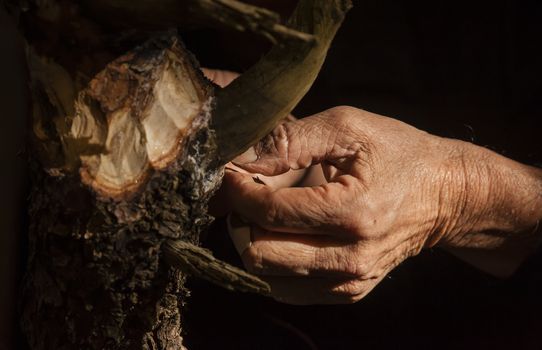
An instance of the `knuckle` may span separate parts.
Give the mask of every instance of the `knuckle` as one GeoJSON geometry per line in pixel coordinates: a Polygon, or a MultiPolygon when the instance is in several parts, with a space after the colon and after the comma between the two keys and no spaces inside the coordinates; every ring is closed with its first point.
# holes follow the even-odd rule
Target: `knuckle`
{"type": "Polygon", "coordinates": [[[357,302],[363,298],[367,294],[368,290],[366,286],[366,282],[362,280],[354,279],[341,284],[333,289],[332,293],[335,297],[340,299],[342,303],[351,304],[357,302]]]}
{"type": "Polygon", "coordinates": [[[359,113],[359,109],[349,106],[342,105],[344,106],[339,106],[329,109],[328,111],[333,118],[334,118],[336,122],[341,123],[349,124],[354,116],[358,113],[359,113]]]}
{"type": "Polygon", "coordinates": [[[356,261],[352,262],[349,262],[344,265],[344,273],[347,275],[353,276],[361,279],[365,278],[370,274],[371,270],[367,264],[360,263],[356,261]]]}
{"type": "Polygon", "coordinates": [[[259,224],[265,227],[269,225],[276,226],[281,224],[281,208],[280,210],[282,204],[280,200],[274,192],[269,194],[265,204],[260,212],[261,216],[259,224]]]}
{"type": "Polygon", "coordinates": [[[287,159],[288,152],[289,138],[289,127],[285,124],[289,123],[281,123],[273,129],[273,131],[262,139],[257,145],[256,153],[262,155],[266,155],[266,154],[278,156],[281,159],[287,159]]]}
{"type": "Polygon", "coordinates": [[[356,244],[350,248],[350,251],[344,256],[344,260],[342,266],[343,271],[345,275],[351,276],[357,279],[361,280],[365,280],[373,277],[374,273],[374,269],[376,262],[372,248],[366,246],[361,244],[356,244]]]}
{"type": "Polygon", "coordinates": [[[245,250],[242,255],[242,259],[246,269],[251,273],[257,274],[263,271],[263,254],[262,250],[258,248],[254,245],[245,250]]]}
{"type": "Polygon", "coordinates": [[[349,298],[355,297],[359,295],[364,293],[365,285],[364,281],[358,279],[354,279],[346,282],[334,288],[332,291],[335,295],[344,297],[349,298]]]}
{"type": "Polygon", "coordinates": [[[253,211],[254,215],[252,219],[257,225],[263,228],[271,230],[275,226],[281,222],[282,212],[281,206],[284,205],[278,196],[273,192],[267,192],[260,200],[254,203],[253,211]]]}
{"type": "Polygon", "coordinates": [[[284,122],[279,124],[273,129],[272,134],[273,138],[278,142],[287,142],[289,135],[290,128],[293,123],[291,122],[284,122]]]}

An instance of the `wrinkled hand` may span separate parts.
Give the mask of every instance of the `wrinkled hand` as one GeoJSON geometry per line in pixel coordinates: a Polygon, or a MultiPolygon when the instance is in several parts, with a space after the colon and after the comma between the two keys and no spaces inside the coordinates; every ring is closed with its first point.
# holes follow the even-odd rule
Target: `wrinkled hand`
{"type": "MultiPolygon", "coordinates": [[[[364,296],[385,277],[387,273],[408,257],[415,255],[424,247],[441,244],[453,247],[472,246],[492,247],[502,245],[502,235],[491,235],[492,230],[521,231],[534,225],[536,215],[519,215],[513,219],[502,214],[511,208],[503,206],[506,183],[495,183],[495,175],[525,170],[521,165],[480,147],[464,142],[436,137],[396,120],[348,107],[338,107],[302,120],[283,123],[257,145],[237,159],[236,164],[252,173],[275,175],[294,169],[303,169],[321,163],[327,183],[311,187],[281,188],[255,181],[252,175],[227,171],[224,188],[236,213],[251,225],[251,244],[242,254],[243,262],[249,271],[261,276],[270,283],[274,298],[285,302],[299,304],[355,302],[364,296]]],[[[526,200],[533,197],[529,189],[516,188],[526,200]]]]}
{"type": "MultiPolygon", "coordinates": [[[[300,181],[305,175],[305,170],[292,170],[276,176],[270,177],[261,176],[262,179],[265,179],[266,183],[275,187],[275,188],[292,186],[300,181]]],[[[231,204],[228,197],[222,187],[211,200],[209,210],[212,216],[219,217],[224,216],[231,211],[231,204]]],[[[238,73],[224,70],[218,70],[206,68],[202,68],[202,71],[205,77],[220,87],[224,87],[228,85],[240,75],[238,73]]],[[[292,121],[296,119],[290,115],[285,119],[292,121]]],[[[237,169],[231,162],[226,167],[237,169]]]]}

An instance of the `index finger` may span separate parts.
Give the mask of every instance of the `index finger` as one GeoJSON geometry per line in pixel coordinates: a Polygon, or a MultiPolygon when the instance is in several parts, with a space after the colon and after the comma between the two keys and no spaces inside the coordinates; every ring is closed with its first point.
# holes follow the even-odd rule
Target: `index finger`
{"type": "Polygon", "coordinates": [[[234,172],[227,171],[224,180],[229,197],[232,203],[233,210],[248,220],[268,230],[278,232],[313,234],[334,234],[339,230],[344,231],[343,223],[349,206],[348,202],[352,200],[355,191],[351,191],[352,181],[348,180],[346,175],[342,181],[333,182],[318,186],[274,189],[264,184],[255,182],[253,176],[234,172]]]}

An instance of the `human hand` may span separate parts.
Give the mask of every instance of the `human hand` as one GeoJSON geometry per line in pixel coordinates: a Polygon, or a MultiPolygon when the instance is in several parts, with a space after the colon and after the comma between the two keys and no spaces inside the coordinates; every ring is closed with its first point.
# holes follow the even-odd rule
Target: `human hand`
{"type": "MultiPolygon", "coordinates": [[[[278,188],[292,186],[301,180],[305,174],[305,170],[292,170],[278,176],[268,177],[260,174],[259,176],[266,181],[266,183],[278,188]]],[[[228,85],[239,76],[239,74],[231,71],[202,68],[202,72],[207,78],[220,87],[223,87],[228,85]]],[[[218,191],[210,202],[210,212],[213,216],[218,217],[226,215],[231,209],[229,203],[230,203],[222,187],[218,191]]],[[[230,169],[234,169],[238,171],[244,171],[231,163],[228,163],[226,167],[230,169]]],[[[296,119],[290,115],[285,119],[292,121],[296,119]]]]}
{"type": "Polygon", "coordinates": [[[542,216],[540,173],[485,149],[468,143],[434,136],[396,120],[348,107],[339,107],[299,121],[283,123],[257,145],[236,160],[236,164],[249,172],[274,175],[320,163],[328,182],[319,186],[300,188],[278,188],[253,181],[253,176],[236,172],[226,172],[224,187],[235,212],[251,225],[251,244],[241,253],[243,261],[249,271],[261,276],[270,283],[274,298],[285,302],[299,304],[355,302],[363,297],[396,266],[408,257],[418,254],[422,248],[439,244],[451,248],[463,247],[493,249],[506,246],[507,242],[533,227],[542,216]]]}

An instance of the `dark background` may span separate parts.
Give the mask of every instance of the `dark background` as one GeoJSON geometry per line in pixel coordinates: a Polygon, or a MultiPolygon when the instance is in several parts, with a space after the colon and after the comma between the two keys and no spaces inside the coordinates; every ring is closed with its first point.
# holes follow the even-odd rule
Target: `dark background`
{"type": "Polygon", "coordinates": [[[17,248],[25,234],[24,227],[26,208],[25,195],[28,185],[26,181],[26,160],[22,155],[26,139],[26,132],[29,126],[27,120],[29,105],[26,81],[20,78],[26,74],[25,60],[21,43],[17,40],[16,31],[8,16],[3,10],[0,0],[0,158],[2,162],[0,169],[0,350],[11,350],[11,343],[18,325],[14,315],[16,307],[15,303],[17,292],[15,285],[19,277],[16,272],[22,267],[24,258],[17,248]]]}
{"type": "MultiPolygon", "coordinates": [[[[379,0],[375,1],[357,1],[338,35],[316,84],[295,111],[296,116],[302,117],[339,105],[350,105],[399,119],[435,134],[472,141],[512,158],[529,164],[542,163],[542,130],[539,120],[542,116],[542,1],[435,1],[431,2],[379,0]]],[[[542,349],[542,267],[540,254],[527,262],[515,276],[505,281],[490,277],[438,249],[431,249],[401,264],[368,297],[354,305],[297,307],[279,304],[261,297],[228,292],[198,281],[192,281],[193,296],[187,306],[186,320],[187,346],[192,349],[526,349],[542,349]]],[[[261,40],[245,34],[200,31],[184,34],[186,43],[204,66],[242,72],[259,58],[269,46],[261,40]]],[[[224,223],[218,220],[207,243],[219,256],[233,261],[237,259],[226,237],[224,223]]],[[[269,2],[287,12],[293,0],[269,2]]]]}
{"type": "MultiPolygon", "coordinates": [[[[472,141],[525,163],[542,163],[542,130],[539,120],[542,115],[542,1],[424,1],[357,0],[334,44],[322,72],[313,88],[295,111],[298,118],[339,105],[350,105],[400,119],[417,127],[439,135],[472,141]]],[[[432,249],[406,261],[395,270],[366,298],[354,305],[297,307],[280,304],[258,296],[228,292],[200,281],[191,281],[193,295],[186,306],[185,320],[186,344],[193,349],[542,349],[542,253],[535,256],[511,279],[502,281],[484,274],[439,249],[432,249]]],[[[260,38],[231,32],[199,31],[184,34],[185,42],[204,66],[242,72],[253,63],[269,48],[260,38]]],[[[0,53],[2,110],[0,114],[3,154],[16,155],[18,151],[6,148],[10,138],[24,139],[12,130],[25,131],[25,126],[14,127],[5,116],[16,113],[25,115],[24,87],[11,84],[18,72],[9,68],[23,59],[14,55],[15,43],[7,39],[6,18],[0,19],[0,53]]],[[[206,243],[220,257],[239,264],[238,258],[227,237],[224,222],[218,219],[206,243]]],[[[1,198],[8,202],[20,173],[12,170],[22,166],[17,158],[2,170],[2,180],[9,170],[9,180],[2,181],[1,198]]],[[[267,0],[268,4],[287,12],[294,0],[267,0]]],[[[0,257],[4,268],[18,259],[6,248],[0,257]]],[[[0,313],[8,314],[15,305],[4,302],[11,299],[3,296],[0,313]]],[[[13,206],[1,204],[4,217],[17,217],[6,211],[13,206]]],[[[11,246],[7,236],[1,236],[0,248],[11,246]]],[[[0,284],[0,292],[8,295],[11,291],[0,284]]]]}

